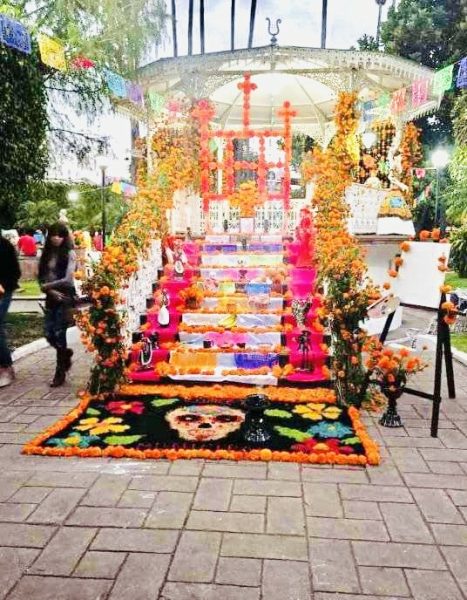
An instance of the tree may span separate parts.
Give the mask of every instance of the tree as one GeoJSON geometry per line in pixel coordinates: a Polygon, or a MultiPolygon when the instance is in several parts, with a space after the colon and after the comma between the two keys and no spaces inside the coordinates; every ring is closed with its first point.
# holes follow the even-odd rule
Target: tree
{"type": "Polygon", "coordinates": [[[89,121],[99,114],[108,95],[101,67],[105,66],[130,78],[145,56],[159,44],[163,36],[166,19],[164,0],[132,0],[128,3],[115,0],[39,0],[31,7],[29,0],[0,0],[0,11],[22,22],[34,36],[39,31],[45,31],[65,44],[68,58],[85,56],[97,62],[94,70],[71,68],[66,72],[55,71],[41,64],[35,42],[31,56],[24,55],[0,44],[0,139],[7,149],[0,153],[0,223],[4,228],[14,225],[21,204],[32,199],[28,190],[28,183],[44,178],[48,162],[47,144],[53,154],[62,156],[68,152],[84,161],[92,152],[99,153],[105,146],[106,140],[77,130],[70,116],[70,106],[78,114],[86,114],[89,121]]]}
{"type": "Polygon", "coordinates": [[[31,182],[40,180],[44,177],[48,160],[47,141],[48,116],[47,112],[46,93],[37,50],[35,44],[31,55],[23,54],[0,44],[0,138],[1,142],[0,161],[0,228],[10,228],[15,224],[18,207],[28,199],[28,187],[31,182]]]}
{"type": "Polygon", "coordinates": [[[447,207],[446,214],[452,224],[459,225],[467,222],[467,91],[464,90],[457,98],[454,104],[453,115],[453,123],[456,146],[453,153],[449,167],[449,171],[451,178],[451,183],[448,187],[445,194],[445,202],[447,207]]]}
{"type": "MultiPolygon", "coordinates": [[[[386,52],[402,56],[434,69],[438,69],[458,61],[464,56],[467,45],[467,0],[400,0],[398,6],[389,8],[387,21],[381,27],[381,37],[386,52]]],[[[452,144],[452,127],[451,123],[452,95],[447,94],[435,116],[421,118],[415,122],[423,131],[422,139],[425,145],[431,147],[439,143],[452,144]]]]}
{"type": "Polygon", "coordinates": [[[359,51],[379,51],[379,44],[374,37],[370,35],[365,34],[357,40],[358,48],[359,51]]]}

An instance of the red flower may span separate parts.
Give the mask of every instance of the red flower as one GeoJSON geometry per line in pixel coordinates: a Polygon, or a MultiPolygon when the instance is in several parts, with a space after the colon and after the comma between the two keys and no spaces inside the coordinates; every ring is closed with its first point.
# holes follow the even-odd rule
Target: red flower
{"type": "Polygon", "coordinates": [[[107,404],[107,409],[113,414],[119,415],[123,415],[129,412],[136,414],[141,414],[144,410],[144,405],[142,402],[138,401],[127,402],[123,401],[112,401],[107,404]]]}
{"type": "Polygon", "coordinates": [[[323,441],[319,441],[314,438],[310,438],[301,443],[294,444],[290,450],[309,453],[325,453],[332,452],[345,454],[349,454],[354,452],[353,448],[349,446],[340,446],[339,440],[334,438],[330,438],[323,441]]]}

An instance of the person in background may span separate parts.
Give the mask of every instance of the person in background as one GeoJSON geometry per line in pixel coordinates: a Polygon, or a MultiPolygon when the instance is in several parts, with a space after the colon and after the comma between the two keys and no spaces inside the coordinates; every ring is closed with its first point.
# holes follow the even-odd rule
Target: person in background
{"type": "Polygon", "coordinates": [[[39,263],[39,282],[42,290],[46,295],[45,326],[45,336],[50,345],[56,349],[56,367],[55,374],[51,383],[51,387],[59,387],[65,382],[66,373],[71,367],[71,358],[74,352],[67,347],[66,331],[69,325],[69,315],[70,309],[74,304],[75,291],[74,284],[74,274],[76,267],[76,257],[70,232],[64,223],[56,223],[49,228],[44,248],[39,263]]]}
{"type": "Polygon", "coordinates": [[[18,244],[18,249],[21,254],[26,257],[36,257],[37,252],[36,242],[33,236],[33,231],[29,229],[23,232],[19,239],[18,244]]]}
{"type": "Polygon", "coordinates": [[[41,229],[36,229],[33,236],[35,241],[36,245],[43,246],[45,241],[45,238],[43,232],[42,233],[41,229]]]}
{"type": "Polygon", "coordinates": [[[103,239],[101,231],[100,230],[95,233],[93,240],[94,249],[97,251],[101,252],[103,249],[103,239]]]}
{"type": "Polygon", "coordinates": [[[14,379],[14,370],[13,370],[11,353],[6,340],[5,324],[7,312],[11,302],[13,292],[18,286],[18,282],[21,274],[17,255],[14,246],[7,239],[0,235],[0,388],[11,384],[14,379]]]}

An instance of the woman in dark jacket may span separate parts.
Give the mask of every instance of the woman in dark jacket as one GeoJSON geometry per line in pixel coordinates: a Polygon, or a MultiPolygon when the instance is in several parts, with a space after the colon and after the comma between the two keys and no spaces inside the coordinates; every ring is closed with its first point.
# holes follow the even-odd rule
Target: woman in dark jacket
{"type": "Polygon", "coordinates": [[[55,374],[50,387],[57,387],[64,384],[66,373],[70,368],[73,351],[67,347],[66,331],[70,324],[69,314],[74,302],[75,293],[74,282],[74,274],[76,267],[76,255],[74,251],[72,238],[66,226],[62,223],[56,223],[50,227],[39,264],[39,282],[42,290],[46,295],[45,332],[46,338],[50,345],[56,349],[57,359],[55,374]]]}
{"type": "Polygon", "coordinates": [[[5,322],[8,309],[11,302],[13,292],[18,286],[18,281],[20,277],[20,269],[18,260],[14,246],[5,238],[0,235],[0,387],[4,387],[10,384],[14,378],[11,353],[6,341],[5,326],[5,322]]]}

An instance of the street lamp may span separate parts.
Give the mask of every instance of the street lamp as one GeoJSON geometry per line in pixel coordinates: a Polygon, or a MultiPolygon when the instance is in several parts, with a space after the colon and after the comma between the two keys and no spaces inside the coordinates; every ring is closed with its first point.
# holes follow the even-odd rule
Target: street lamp
{"type": "Polygon", "coordinates": [[[75,190],[69,190],[67,194],[67,199],[72,202],[74,202],[78,200],[79,198],[79,191],[75,190]]]}
{"type": "Polygon", "coordinates": [[[435,225],[438,225],[438,217],[439,195],[439,180],[440,170],[444,169],[447,165],[449,161],[449,154],[447,150],[443,148],[436,148],[431,155],[431,161],[433,166],[436,170],[436,188],[435,209],[435,213],[434,217],[435,225]]]}
{"type": "Polygon", "coordinates": [[[102,249],[106,248],[105,247],[106,241],[106,199],[105,195],[106,179],[106,171],[109,165],[109,161],[107,156],[103,155],[99,155],[96,160],[96,165],[101,171],[101,201],[102,223],[102,249]]]}

